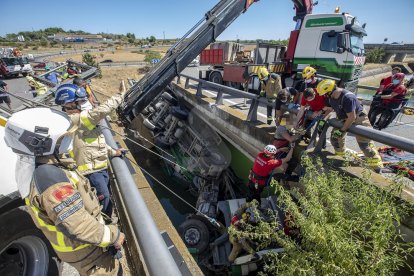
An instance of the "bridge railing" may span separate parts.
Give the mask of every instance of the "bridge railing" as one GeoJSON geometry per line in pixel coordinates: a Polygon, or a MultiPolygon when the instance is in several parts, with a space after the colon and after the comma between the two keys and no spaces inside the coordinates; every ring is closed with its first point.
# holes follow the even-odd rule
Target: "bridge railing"
{"type": "MultiPolygon", "coordinates": [[[[196,90],[197,88],[196,97],[203,97],[203,89],[211,89],[218,93],[217,94],[215,104],[218,105],[223,105],[224,95],[226,94],[236,98],[250,99],[251,101],[246,121],[251,122],[257,121],[257,114],[259,105],[272,106],[275,104],[269,102],[263,97],[258,97],[257,95],[222,85],[207,81],[183,74],[180,74],[177,78],[177,84],[181,84],[181,78],[185,79],[184,89],[190,88],[190,80],[196,82],[196,90]]],[[[401,137],[373,129],[368,127],[352,125],[348,130],[349,133],[360,136],[394,147],[398,148],[411,153],[414,153],[414,141],[406,138],[401,137]]],[[[315,146],[314,151],[318,152],[322,150],[328,129],[330,127],[341,128],[343,123],[337,119],[329,119],[322,132],[317,142],[315,142],[317,136],[315,131],[312,136],[315,140],[309,142],[315,146]]],[[[288,109],[285,105],[284,109],[289,112],[296,113],[299,111],[293,109],[288,109]]]]}

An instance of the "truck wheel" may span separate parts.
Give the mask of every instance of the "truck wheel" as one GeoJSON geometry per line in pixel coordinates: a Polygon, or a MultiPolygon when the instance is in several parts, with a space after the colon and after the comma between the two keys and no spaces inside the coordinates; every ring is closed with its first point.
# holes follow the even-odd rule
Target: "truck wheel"
{"type": "Polygon", "coordinates": [[[227,163],[227,161],[225,157],[219,151],[215,150],[209,150],[211,151],[206,151],[204,155],[200,158],[200,161],[204,162],[207,165],[226,165],[227,163]]]}
{"type": "Polygon", "coordinates": [[[2,238],[0,240],[0,275],[59,275],[59,263],[56,254],[48,241],[40,230],[36,228],[32,220],[25,207],[20,207],[3,214],[0,218],[0,234],[2,238]]]}
{"type": "Polygon", "coordinates": [[[207,227],[204,222],[197,219],[188,219],[182,223],[179,227],[179,232],[184,242],[188,248],[195,248],[197,251],[197,255],[203,252],[207,249],[209,242],[210,237],[209,236],[209,232],[207,227]]]}
{"type": "Polygon", "coordinates": [[[26,77],[28,74],[29,73],[22,73],[23,77],[26,77]]]}
{"type": "Polygon", "coordinates": [[[209,79],[209,81],[214,83],[222,85],[223,83],[223,78],[220,72],[216,71],[214,71],[210,74],[209,79]]]}

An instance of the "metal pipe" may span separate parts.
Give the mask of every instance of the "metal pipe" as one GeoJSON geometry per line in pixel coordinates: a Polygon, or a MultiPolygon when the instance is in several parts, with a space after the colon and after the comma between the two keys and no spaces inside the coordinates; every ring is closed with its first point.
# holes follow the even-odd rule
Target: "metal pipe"
{"type": "MultiPolygon", "coordinates": [[[[411,153],[414,153],[414,141],[410,140],[406,138],[397,136],[395,135],[380,131],[368,127],[352,125],[348,128],[347,132],[349,132],[356,135],[365,137],[384,144],[398,148],[411,153]]],[[[329,119],[328,122],[331,125],[336,128],[342,128],[343,123],[337,119],[329,119]]]]}
{"type": "MultiPolygon", "coordinates": [[[[111,158],[111,163],[117,180],[119,184],[119,188],[126,207],[126,211],[131,220],[132,227],[142,251],[144,261],[149,271],[150,275],[181,275],[178,267],[171,255],[146,205],[124,160],[119,157],[111,158]]],[[[119,148],[114,140],[111,132],[106,121],[102,119],[101,124],[101,129],[107,144],[113,148],[119,148]]]]}

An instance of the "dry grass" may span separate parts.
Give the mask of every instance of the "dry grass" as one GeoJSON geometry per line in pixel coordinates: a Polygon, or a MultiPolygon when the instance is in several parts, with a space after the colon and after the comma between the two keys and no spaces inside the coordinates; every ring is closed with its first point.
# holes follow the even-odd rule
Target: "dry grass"
{"type": "MultiPolygon", "coordinates": [[[[365,64],[363,68],[365,70],[369,70],[379,68],[381,68],[388,65],[384,64],[383,64],[367,63],[369,64],[365,64]]],[[[390,66],[390,70],[391,72],[391,67],[389,64],[388,67],[389,65],[390,66]]]]}
{"type": "MultiPolygon", "coordinates": [[[[145,57],[145,53],[132,53],[131,51],[123,50],[117,50],[113,52],[109,51],[96,52],[92,52],[88,53],[95,57],[97,62],[101,62],[101,61],[109,59],[113,61],[114,62],[124,62],[128,61],[135,62],[143,61],[145,57]]],[[[69,59],[70,58],[76,61],[82,61],[82,55],[86,53],[82,52],[81,53],[74,55],[67,55],[55,57],[50,58],[50,61],[63,62],[69,59]]]]}
{"type": "Polygon", "coordinates": [[[110,96],[118,92],[121,80],[124,80],[128,90],[127,82],[127,78],[131,78],[136,80],[141,78],[144,75],[138,74],[137,67],[125,67],[121,68],[117,67],[110,67],[108,68],[101,68],[102,75],[101,79],[96,78],[92,79],[91,87],[98,92],[104,94],[102,95],[110,96]]]}

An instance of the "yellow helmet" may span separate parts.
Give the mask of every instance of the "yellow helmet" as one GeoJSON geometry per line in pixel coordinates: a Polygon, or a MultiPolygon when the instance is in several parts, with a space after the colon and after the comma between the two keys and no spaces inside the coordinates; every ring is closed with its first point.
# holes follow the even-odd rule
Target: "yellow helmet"
{"type": "Polygon", "coordinates": [[[320,81],[317,86],[317,93],[321,96],[331,92],[336,89],[336,84],[334,80],[329,79],[325,79],[321,81],[320,81]]]}
{"type": "Polygon", "coordinates": [[[268,70],[264,67],[260,67],[257,74],[260,80],[262,80],[266,78],[269,74],[268,70]]]}
{"type": "Polygon", "coordinates": [[[316,74],[317,70],[310,66],[308,66],[303,69],[302,74],[303,79],[309,79],[316,74]]]}

